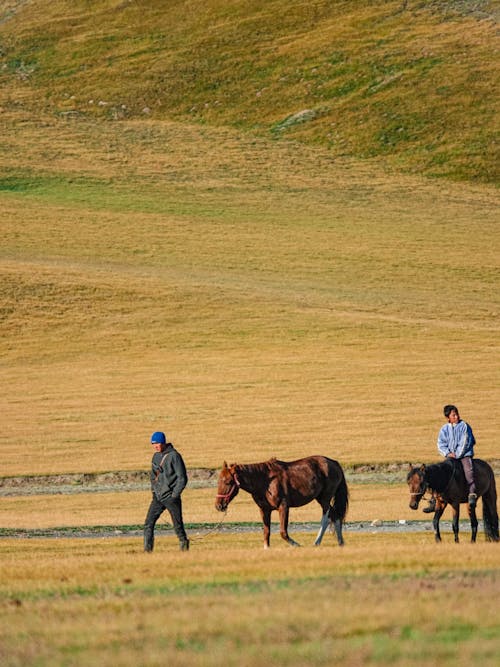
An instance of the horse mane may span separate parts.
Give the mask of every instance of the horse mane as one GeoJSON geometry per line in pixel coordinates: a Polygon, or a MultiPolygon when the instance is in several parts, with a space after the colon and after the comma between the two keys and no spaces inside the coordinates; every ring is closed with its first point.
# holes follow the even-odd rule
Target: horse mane
{"type": "Polygon", "coordinates": [[[265,464],[269,470],[270,471],[282,470],[284,466],[286,466],[285,462],[279,460],[275,457],[273,457],[266,461],[265,464]]]}
{"type": "Polygon", "coordinates": [[[279,470],[282,466],[282,462],[278,461],[277,457],[272,457],[266,461],[257,463],[247,464],[233,464],[236,470],[243,473],[247,472],[251,475],[256,474],[254,473],[260,474],[279,470]]]}
{"type": "Polygon", "coordinates": [[[452,478],[455,473],[457,460],[451,459],[445,459],[445,461],[435,464],[431,464],[425,467],[425,478],[431,488],[436,491],[440,492],[446,489],[452,478]]]}

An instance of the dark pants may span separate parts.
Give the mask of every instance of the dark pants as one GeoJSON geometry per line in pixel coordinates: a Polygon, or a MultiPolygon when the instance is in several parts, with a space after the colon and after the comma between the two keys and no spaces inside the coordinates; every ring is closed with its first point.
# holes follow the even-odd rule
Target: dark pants
{"type": "Polygon", "coordinates": [[[469,486],[469,494],[475,494],[476,492],[474,477],[473,466],[473,462],[472,457],[468,456],[461,459],[466,481],[469,486]]]}
{"type": "Polygon", "coordinates": [[[161,502],[153,495],[152,500],[145,520],[144,531],[144,551],[153,551],[154,545],[154,531],[156,523],[159,518],[164,511],[168,510],[172,520],[174,530],[178,538],[181,545],[185,544],[188,540],[184,527],[182,513],[182,502],[180,498],[175,499],[171,498],[161,502]]]}

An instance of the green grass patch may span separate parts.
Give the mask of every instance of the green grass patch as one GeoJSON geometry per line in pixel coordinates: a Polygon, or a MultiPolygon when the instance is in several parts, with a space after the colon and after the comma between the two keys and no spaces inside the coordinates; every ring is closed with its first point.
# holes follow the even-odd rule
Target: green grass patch
{"type": "Polygon", "coordinates": [[[435,149],[448,159],[440,174],[449,178],[496,181],[489,157],[495,134],[495,83],[498,77],[493,3],[484,2],[466,11],[464,3],[413,3],[404,7],[400,0],[381,3],[308,3],[298,0],[284,7],[282,0],[267,3],[207,2],[203,13],[192,12],[188,3],[178,3],[160,10],[154,6],[139,10],[132,2],[117,8],[107,0],[96,9],[80,5],[77,12],[68,0],[58,0],[43,12],[30,3],[17,7],[9,19],[0,25],[2,106],[13,111],[21,98],[25,109],[111,120],[150,118],[158,120],[174,119],[217,127],[231,126],[275,134],[276,123],[306,109],[323,110],[314,122],[287,127],[287,132],[306,144],[327,146],[333,155],[367,156],[367,128],[372,139],[370,154],[401,170],[434,174],[432,163],[421,160],[422,147],[439,144],[435,149]],[[410,108],[428,118],[417,134],[409,129],[404,141],[389,140],[394,125],[376,111],[382,103],[402,118],[410,108]],[[468,160],[467,144],[479,143],[475,159],[468,160]],[[329,136],[332,123],[337,123],[338,140],[332,142],[329,136]],[[443,120],[437,129],[433,119],[443,120]]]}
{"type": "Polygon", "coordinates": [[[447,568],[446,561],[456,555],[457,545],[437,551],[435,545],[421,548],[418,554],[439,568],[432,574],[371,573],[366,567],[387,549],[396,550],[399,558],[410,564],[415,538],[399,549],[392,538],[376,545],[366,537],[370,544],[341,549],[280,550],[256,555],[246,547],[249,538],[239,538],[236,549],[227,541],[199,545],[188,553],[170,552],[142,554],[129,542],[61,541],[19,542],[1,550],[0,565],[9,567],[7,553],[22,553],[33,564],[14,580],[16,588],[0,596],[3,647],[10,659],[28,665],[64,665],[70,656],[79,661],[131,665],[139,658],[142,665],[157,665],[160,656],[174,664],[215,665],[219,663],[261,665],[263,660],[282,666],[331,664],[332,658],[352,667],[362,660],[371,664],[417,665],[421,660],[446,665],[494,665],[500,640],[494,597],[499,585],[497,572],[487,572],[485,547],[475,546],[474,572],[447,568]],[[175,609],[166,624],[161,610],[175,609]],[[428,608],[440,608],[439,618],[429,614],[428,608]],[[349,559],[351,572],[342,571],[349,559]],[[44,563],[51,563],[44,579],[44,563]],[[38,621],[43,612],[44,624],[38,621]]]}

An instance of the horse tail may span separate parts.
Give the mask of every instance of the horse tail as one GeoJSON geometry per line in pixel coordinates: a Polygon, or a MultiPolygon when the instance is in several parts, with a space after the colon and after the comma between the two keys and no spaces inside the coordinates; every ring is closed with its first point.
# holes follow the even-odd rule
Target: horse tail
{"type": "Polygon", "coordinates": [[[334,503],[329,512],[329,517],[332,522],[339,520],[343,522],[347,513],[349,502],[349,492],[343,471],[340,467],[341,480],[336,490],[334,497],[334,503]]]}
{"type": "Polygon", "coordinates": [[[487,541],[494,541],[496,542],[500,540],[499,533],[499,522],[497,510],[497,495],[495,478],[493,473],[491,473],[491,478],[490,485],[487,491],[483,496],[483,518],[485,534],[487,541]]]}

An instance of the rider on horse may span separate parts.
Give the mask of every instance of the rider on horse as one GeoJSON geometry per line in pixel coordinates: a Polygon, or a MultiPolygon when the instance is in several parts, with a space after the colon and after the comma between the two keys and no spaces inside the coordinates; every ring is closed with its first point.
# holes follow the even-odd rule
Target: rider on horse
{"type": "MultiPolygon", "coordinates": [[[[448,421],[440,430],[437,443],[438,451],[446,458],[456,459],[461,461],[467,483],[469,488],[468,503],[471,508],[475,507],[477,499],[475,484],[474,480],[473,463],[472,459],[474,454],[473,448],[476,442],[471,428],[469,424],[461,420],[457,406],[451,405],[446,405],[443,410],[444,414],[448,421]]],[[[434,493],[427,506],[423,511],[427,513],[434,512],[436,508],[436,496],[434,493]]]]}

